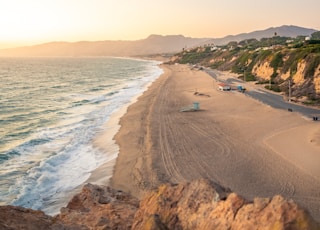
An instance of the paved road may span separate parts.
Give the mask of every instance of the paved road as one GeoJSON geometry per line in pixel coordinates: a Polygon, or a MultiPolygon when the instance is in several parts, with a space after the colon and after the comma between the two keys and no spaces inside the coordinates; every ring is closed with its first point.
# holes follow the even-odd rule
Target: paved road
{"type": "MultiPolygon", "coordinates": [[[[284,100],[282,96],[277,94],[272,93],[258,88],[254,89],[256,90],[252,90],[245,92],[245,94],[253,98],[273,107],[278,109],[289,110],[293,112],[297,112],[308,118],[312,119],[316,115],[320,120],[320,109],[318,109],[292,103],[284,100]]],[[[213,70],[205,69],[206,72],[215,79],[221,82],[232,85],[242,84],[245,83],[241,80],[230,77],[231,78],[223,79],[219,78],[217,71],[213,70]]]]}

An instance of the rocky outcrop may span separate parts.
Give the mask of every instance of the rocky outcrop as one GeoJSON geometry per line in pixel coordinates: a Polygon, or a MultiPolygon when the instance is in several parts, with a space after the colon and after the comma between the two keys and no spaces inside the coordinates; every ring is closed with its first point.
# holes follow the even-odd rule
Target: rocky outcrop
{"type": "Polygon", "coordinates": [[[257,64],[253,67],[252,73],[257,76],[258,76],[263,79],[268,80],[269,80],[274,71],[275,70],[271,67],[270,66],[270,62],[266,61],[265,62],[257,64]]]}
{"type": "Polygon", "coordinates": [[[16,229],[48,229],[52,224],[53,218],[44,214],[43,212],[39,211],[35,211],[33,210],[20,207],[8,206],[1,206],[0,209],[0,229],[9,229],[7,230],[16,229]]]}
{"type": "Polygon", "coordinates": [[[289,201],[280,196],[276,196],[271,199],[267,198],[257,198],[252,202],[248,202],[238,195],[234,193],[227,194],[226,191],[218,192],[208,181],[202,180],[186,184],[181,184],[174,186],[161,186],[158,191],[151,194],[142,201],[139,209],[136,214],[133,226],[133,229],[213,229],[310,229],[319,229],[320,226],[316,224],[306,212],[298,207],[293,201],[289,201]]]}
{"type": "Polygon", "coordinates": [[[271,198],[257,198],[252,202],[247,201],[238,195],[213,184],[206,180],[197,180],[190,183],[184,183],[176,185],[162,185],[155,191],[150,192],[140,203],[137,199],[121,191],[114,190],[110,188],[87,184],[78,195],[73,198],[66,207],[61,209],[61,213],[53,217],[47,216],[42,212],[18,207],[8,206],[0,207],[0,229],[107,229],[141,229],[145,230],[168,229],[320,229],[320,225],[315,222],[304,209],[299,208],[292,200],[287,200],[280,196],[275,196],[271,198]]]}
{"type": "Polygon", "coordinates": [[[80,193],[73,197],[66,207],[61,209],[61,213],[54,218],[68,225],[75,223],[89,229],[131,229],[135,213],[139,206],[139,201],[135,198],[121,191],[115,190],[108,187],[101,187],[96,185],[86,184],[80,193]]]}
{"type": "Polygon", "coordinates": [[[51,229],[56,230],[70,230],[109,229],[131,229],[134,217],[139,205],[139,201],[130,195],[117,190],[106,187],[88,184],[83,187],[81,192],[73,197],[66,207],[61,208],[60,214],[53,217],[46,215],[42,212],[18,207],[6,206],[0,207],[0,229],[17,230],[23,229],[30,230],[40,230],[42,229],[47,230],[51,229]]]}
{"type": "Polygon", "coordinates": [[[316,69],[314,76],[314,81],[315,89],[317,94],[320,94],[320,65],[318,65],[318,67],[316,69]]]}

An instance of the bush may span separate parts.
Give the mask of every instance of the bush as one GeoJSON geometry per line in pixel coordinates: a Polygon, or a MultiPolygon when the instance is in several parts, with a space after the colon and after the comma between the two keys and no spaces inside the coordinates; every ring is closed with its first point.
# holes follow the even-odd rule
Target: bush
{"type": "Polygon", "coordinates": [[[257,57],[257,61],[263,61],[269,56],[273,53],[272,52],[271,50],[263,50],[261,51],[260,51],[257,57]]]}
{"type": "Polygon", "coordinates": [[[211,67],[209,68],[216,69],[225,63],[222,61],[218,61],[220,62],[216,62],[209,66],[211,67]]]}
{"type": "MultiPolygon", "coordinates": [[[[245,81],[256,81],[256,77],[250,72],[247,72],[246,70],[245,75],[245,81]]],[[[244,80],[244,76],[243,74],[241,78],[244,80]]]]}
{"type": "Polygon", "coordinates": [[[179,62],[181,64],[185,64],[189,63],[194,64],[200,63],[204,58],[208,57],[209,54],[206,52],[193,52],[195,51],[187,53],[184,54],[179,62]]]}
{"type": "Polygon", "coordinates": [[[281,88],[277,85],[271,85],[271,87],[270,89],[270,85],[266,85],[265,88],[269,90],[271,90],[275,92],[281,92],[281,88]]]}
{"type": "Polygon", "coordinates": [[[270,63],[270,66],[274,68],[274,69],[276,72],[278,68],[283,66],[283,54],[281,52],[277,52],[273,57],[270,63]]]}
{"type": "Polygon", "coordinates": [[[320,40],[320,31],[317,31],[311,34],[311,38],[314,40],[320,40]]]}
{"type": "Polygon", "coordinates": [[[306,58],[307,64],[305,72],[305,76],[308,77],[313,77],[316,69],[320,64],[320,54],[316,55],[310,55],[306,58]]]}

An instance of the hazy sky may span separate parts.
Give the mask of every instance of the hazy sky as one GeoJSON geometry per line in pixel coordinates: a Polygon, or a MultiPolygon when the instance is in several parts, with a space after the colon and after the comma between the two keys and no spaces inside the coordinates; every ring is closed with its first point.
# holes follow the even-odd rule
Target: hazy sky
{"type": "Polygon", "coordinates": [[[134,40],[143,39],[151,34],[172,35],[180,34],[190,37],[204,37],[217,38],[232,34],[236,34],[244,32],[250,32],[283,25],[293,25],[320,30],[320,0],[270,0],[266,1],[254,0],[126,0],[0,0],[0,48],[37,44],[52,41],[75,41],[88,40],[92,41],[103,40],[134,40]]]}

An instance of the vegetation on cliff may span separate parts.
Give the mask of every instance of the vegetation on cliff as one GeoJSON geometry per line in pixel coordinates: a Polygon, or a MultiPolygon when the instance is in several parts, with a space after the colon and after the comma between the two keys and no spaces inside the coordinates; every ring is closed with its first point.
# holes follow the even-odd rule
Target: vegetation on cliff
{"type": "Polygon", "coordinates": [[[209,44],[191,49],[183,50],[172,58],[170,62],[185,64],[197,64],[206,67],[226,71],[231,71],[239,74],[241,78],[247,81],[256,81],[257,84],[266,84],[265,88],[288,94],[289,83],[292,90],[292,96],[298,100],[304,98],[306,103],[320,103],[320,32],[314,32],[311,37],[299,36],[297,38],[281,37],[276,34],[270,38],[262,38],[261,40],[253,39],[249,39],[238,42],[230,42],[226,45],[222,46],[216,46],[213,44],[209,44]]]}

